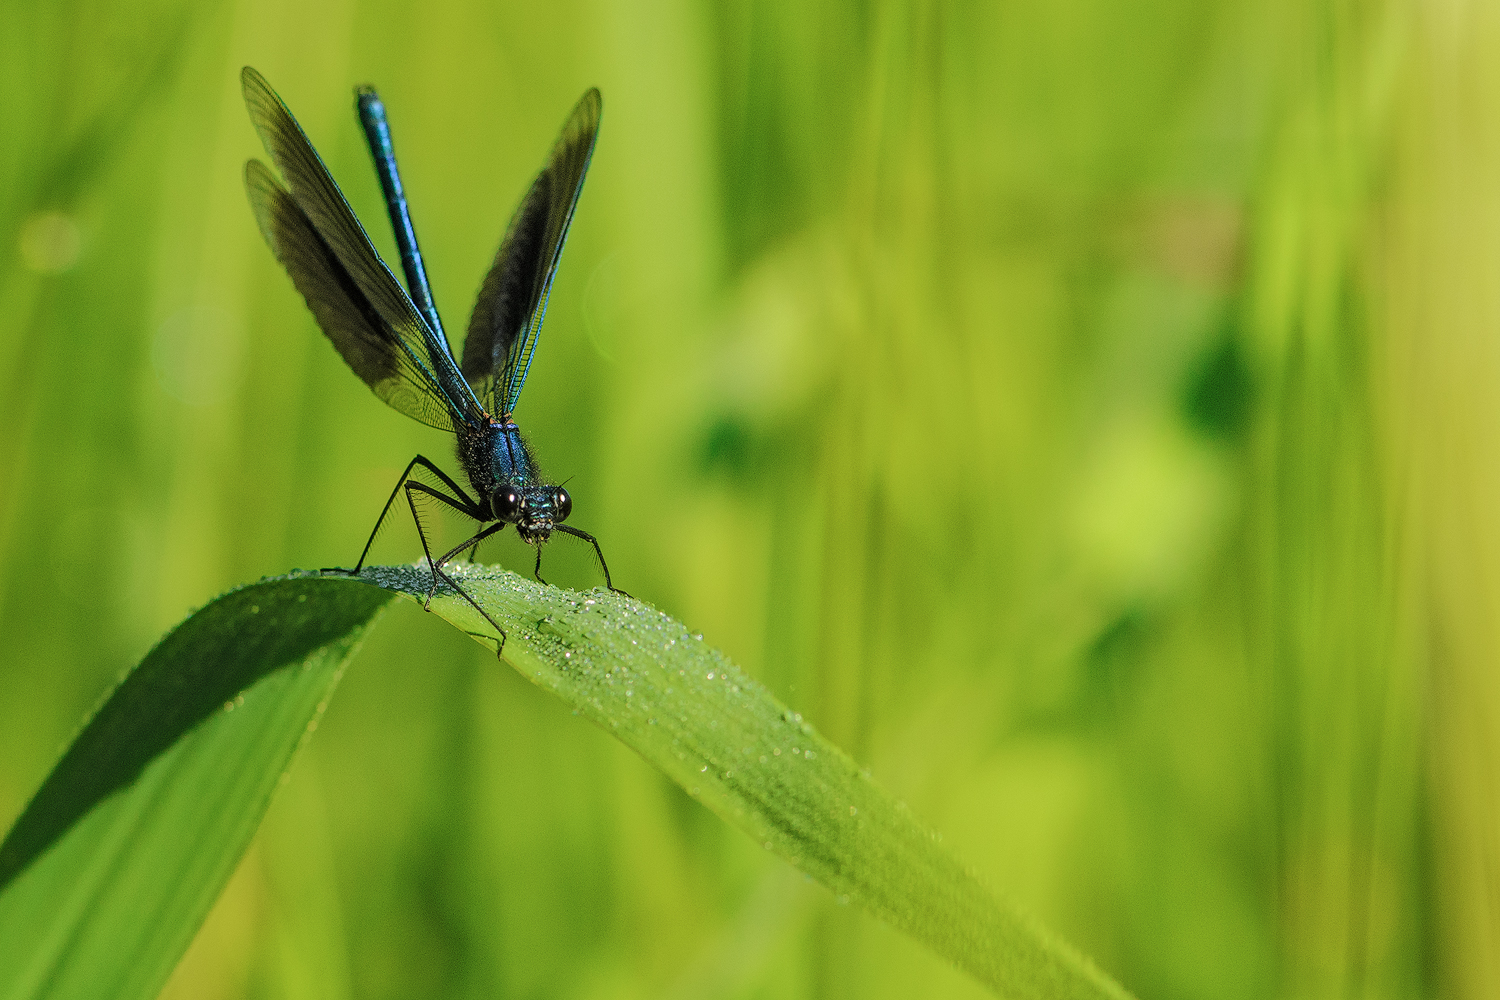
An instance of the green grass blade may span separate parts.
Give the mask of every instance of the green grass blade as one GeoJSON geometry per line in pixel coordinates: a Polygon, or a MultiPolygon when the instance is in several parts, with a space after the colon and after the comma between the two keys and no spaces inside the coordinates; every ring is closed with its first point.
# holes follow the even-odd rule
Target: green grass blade
{"type": "MultiPolygon", "coordinates": [[[[601,590],[584,594],[542,586],[496,567],[453,569],[461,584],[508,631],[503,655],[517,670],[625,743],[717,814],[848,901],[903,930],[1004,996],[1048,998],[1127,997],[1127,992],[1075,951],[994,897],[896,800],[806,722],[682,624],[638,601],[601,590]]],[[[439,593],[431,609],[492,646],[493,632],[468,603],[451,593],[439,593]]],[[[365,571],[368,579],[408,596],[424,599],[431,577],[420,567],[384,567],[365,571]]]]}
{"type": "MultiPolygon", "coordinates": [[[[291,756],[329,696],[348,657],[388,595],[368,582],[420,601],[431,578],[419,566],[367,569],[364,580],[310,575],[262,582],[222,597],[178,626],[120,685],[65,754],[0,848],[0,998],[151,997],[158,991],[243,853],[291,756]]],[[[457,569],[465,587],[508,631],[505,656],[523,674],[620,739],[722,817],[829,888],[924,943],[1003,995],[1054,998],[1126,998],[1126,992],[1077,953],[993,897],[907,810],[809,725],[680,623],[640,602],[607,592],[581,594],[538,585],[501,569],[457,569]]],[[[432,609],[483,642],[494,643],[488,624],[460,597],[444,591],[432,609]]]]}
{"type": "Polygon", "coordinates": [[[150,998],[158,993],[244,852],[293,753],[316,719],[365,629],[390,595],[363,584],[304,578],[265,581],[222,596],[180,624],[125,678],[73,742],[0,846],[0,998],[150,998]]]}

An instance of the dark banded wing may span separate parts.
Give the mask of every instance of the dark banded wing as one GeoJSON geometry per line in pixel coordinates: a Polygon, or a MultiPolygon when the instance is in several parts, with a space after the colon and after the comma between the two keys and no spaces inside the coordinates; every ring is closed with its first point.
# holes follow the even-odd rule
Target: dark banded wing
{"type": "Polygon", "coordinates": [[[551,285],[589,164],[600,124],[601,97],[597,89],[589,89],[578,102],[553,147],[547,163],[518,207],[478,296],[464,343],[462,371],[470,384],[496,417],[513,412],[526,377],[542,324],[551,285]]]}
{"type": "Polygon", "coordinates": [[[260,160],[249,160],[245,169],[245,185],[262,235],[303,296],[318,323],[350,368],[382,399],[401,412],[437,429],[455,430],[449,407],[433,386],[428,373],[399,346],[400,340],[358,287],[293,198],[260,160]]]}
{"type": "Polygon", "coordinates": [[[319,324],[354,372],[392,407],[428,425],[447,430],[486,422],[488,418],[461,375],[446,342],[430,328],[380,257],[315,150],[281,100],[258,72],[247,66],[242,72],[243,92],[253,125],[288,186],[282,187],[263,164],[252,160],[246,166],[246,187],[263,236],[308,303],[319,324]]]}

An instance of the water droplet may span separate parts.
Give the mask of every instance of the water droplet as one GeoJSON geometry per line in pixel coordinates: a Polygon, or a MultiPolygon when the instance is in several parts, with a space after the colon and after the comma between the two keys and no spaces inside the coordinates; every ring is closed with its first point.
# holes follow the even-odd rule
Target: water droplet
{"type": "Polygon", "coordinates": [[[776,757],[781,755],[781,750],[779,747],[773,749],[773,753],[776,757]]]}
{"type": "Polygon", "coordinates": [[[711,681],[715,679],[715,674],[712,670],[706,674],[706,679],[711,681]]]}
{"type": "Polygon", "coordinates": [[[853,816],[857,815],[857,807],[852,805],[848,807],[850,816],[853,816]]]}

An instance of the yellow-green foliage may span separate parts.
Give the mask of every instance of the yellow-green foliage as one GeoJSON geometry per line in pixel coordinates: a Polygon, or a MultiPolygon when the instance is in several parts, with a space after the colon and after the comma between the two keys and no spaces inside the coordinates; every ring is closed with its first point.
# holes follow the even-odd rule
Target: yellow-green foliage
{"type": "MultiPolygon", "coordinates": [[[[417,450],[453,468],[444,439],[384,407],[343,367],[257,235],[239,180],[244,159],[261,154],[238,95],[240,65],[261,68],[296,113],[385,253],[392,245],[352,110],[352,85],[372,81],[384,95],[440,309],[457,333],[515,202],[583,88],[604,91],[604,124],[518,419],[575,500],[574,522],[600,536],[617,583],[701,632],[914,808],[991,884],[1060,931],[1141,997],[1492,996],[1499,990],[1500,532],[1500,19],[1486,4],[1353,3],[791,4],[8,3],[0,14],[0,825],[9,825],[98,695],[190,609],[234,584],[287,569],[351,564],[398,472],[417,450]]],[[[792,871],[452,629],[401,606],[375,627],[236,875],[166,990],[168,996],[977,997],[981,986],[792,871]]],[[[550,546],[548,580],[584,588],[599,582],[586,549],[550,546]]],[[[419,555],[409,524],[394,522],[376,556],[397,563],[419,555]]],[[[525,571],[530,555],[508,539],[481,554],[525,571]]]]}

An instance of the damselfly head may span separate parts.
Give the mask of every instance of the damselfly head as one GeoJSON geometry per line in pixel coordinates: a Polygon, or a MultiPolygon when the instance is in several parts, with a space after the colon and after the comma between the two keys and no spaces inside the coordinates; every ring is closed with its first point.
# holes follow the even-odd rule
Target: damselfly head
{"type": "Polygon", "coordinates": [[[571,499],[565,488],[554,486],[539,486],[524,488],[507,485],[496,490],[491,501],[492,510],[497,519],[514,524],[523,540],[533,545],[547,541],[555,526],[566,520],[572,509],[571,499]]]}

